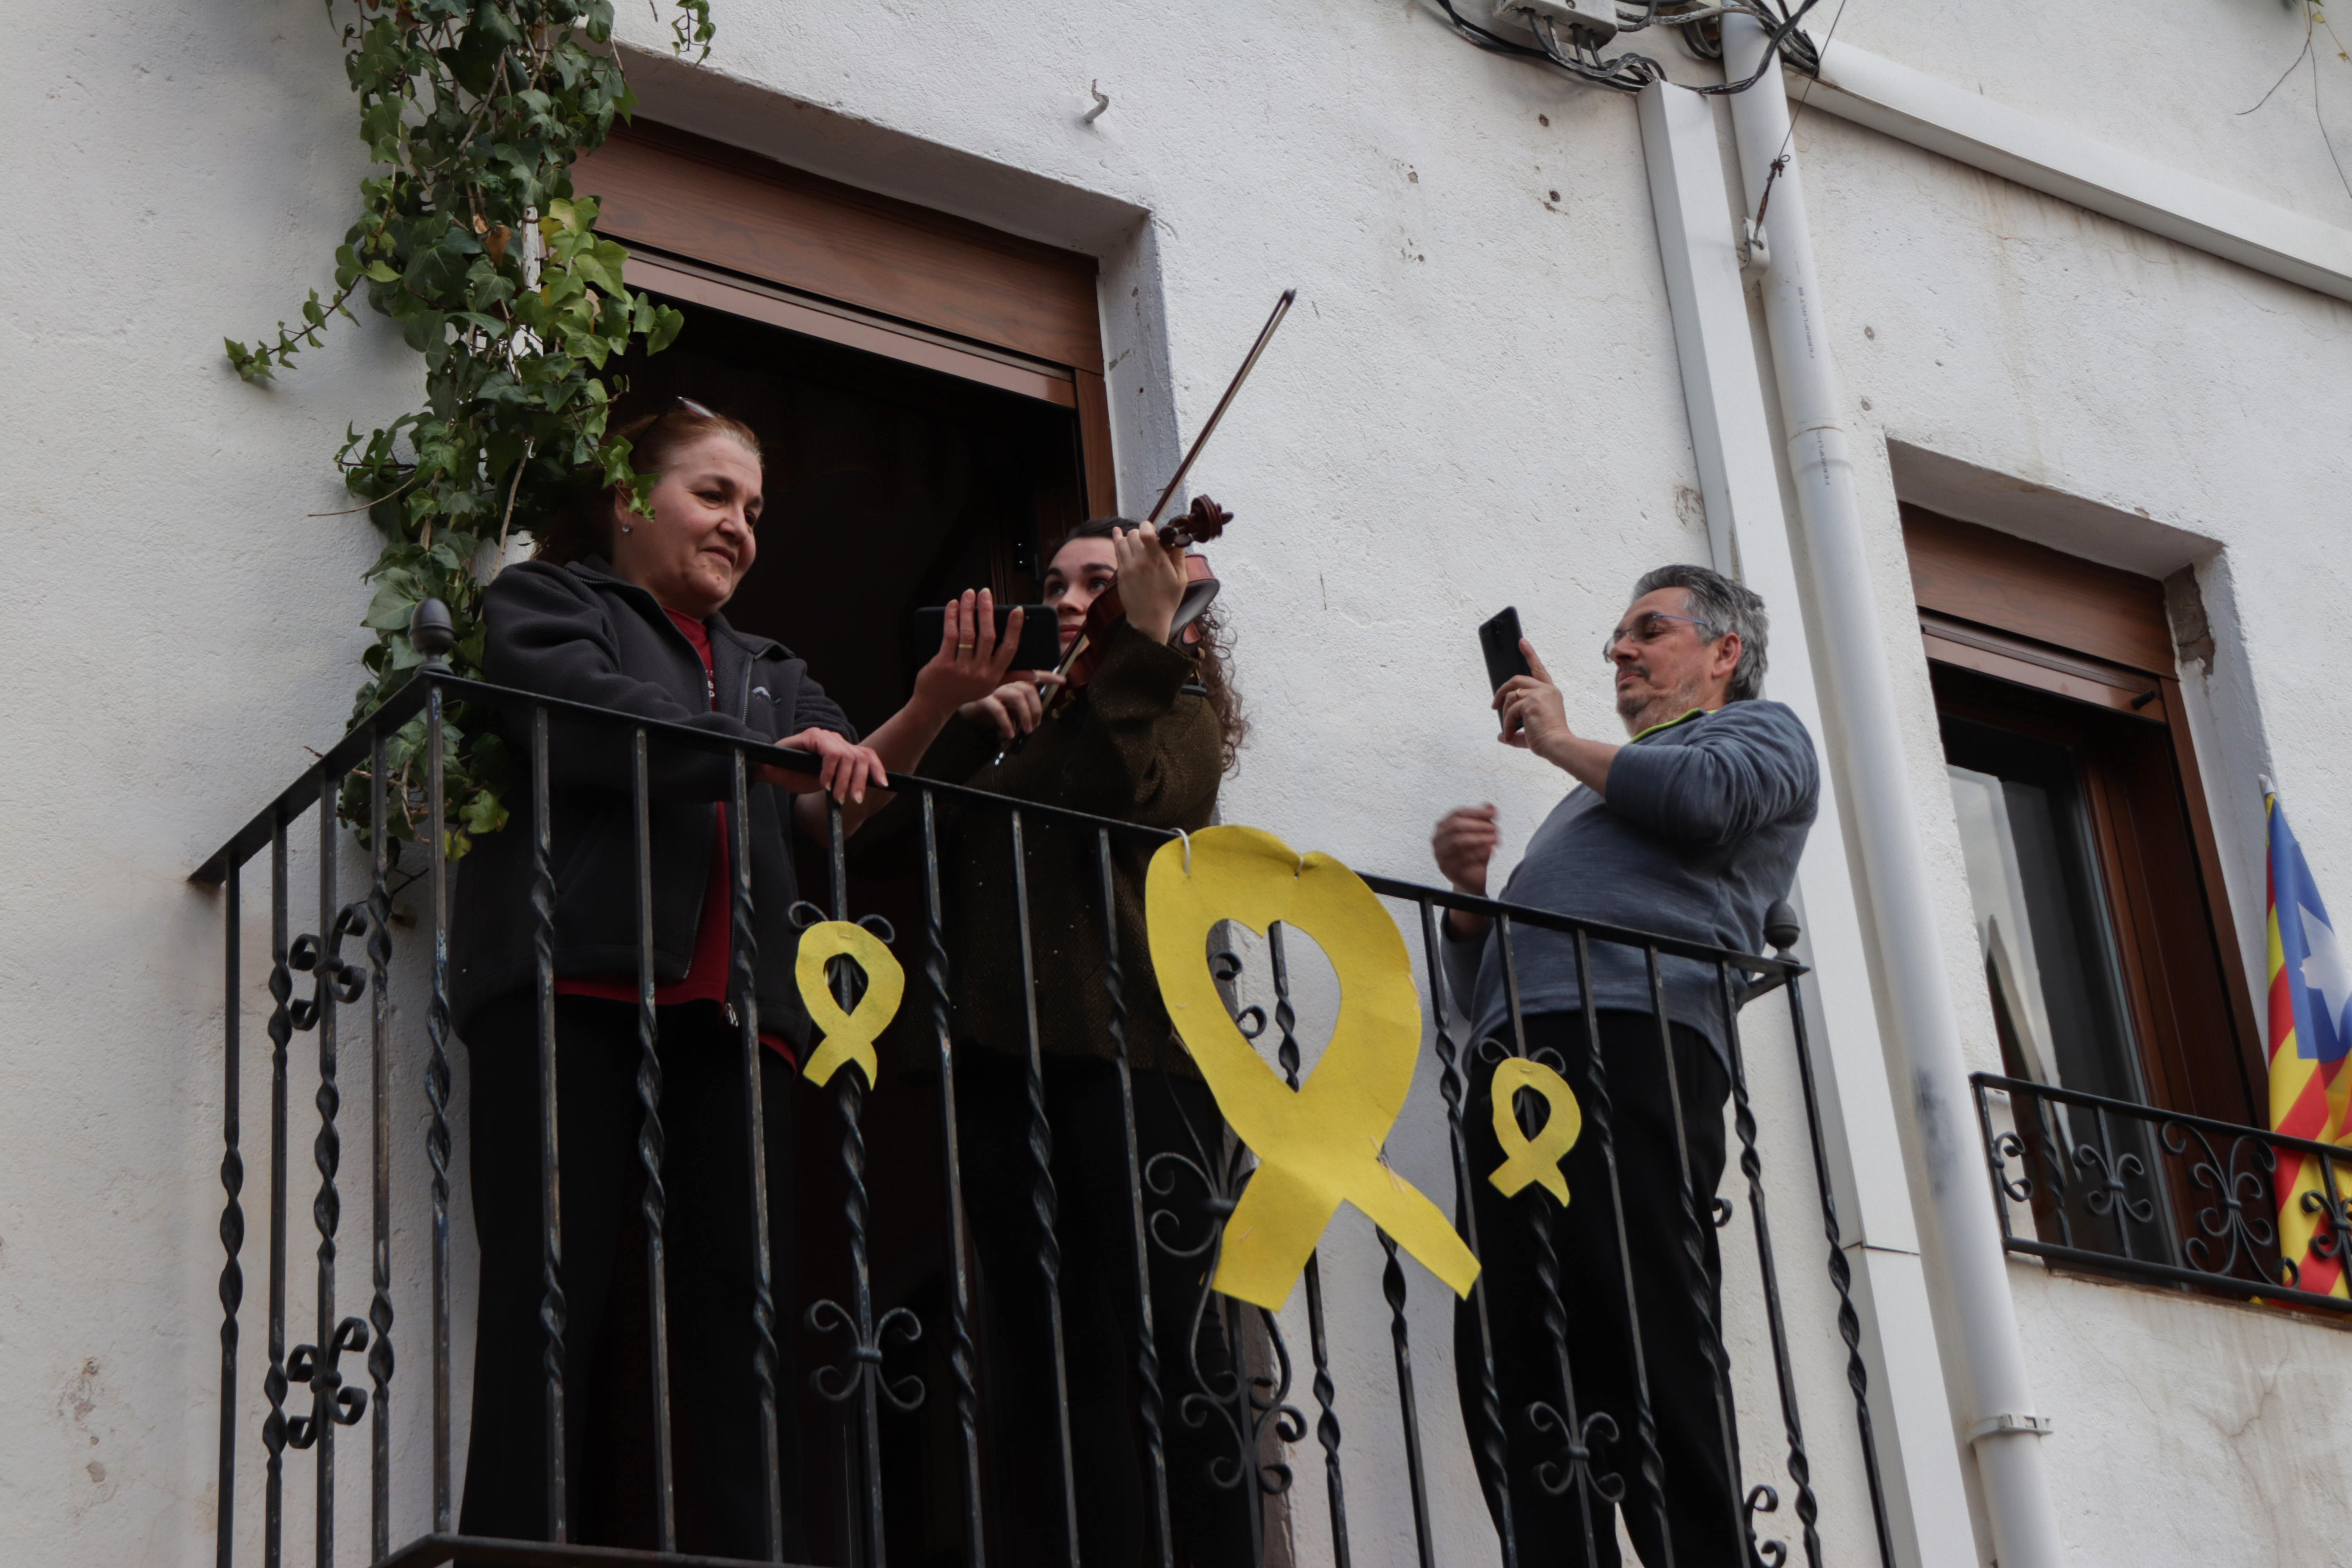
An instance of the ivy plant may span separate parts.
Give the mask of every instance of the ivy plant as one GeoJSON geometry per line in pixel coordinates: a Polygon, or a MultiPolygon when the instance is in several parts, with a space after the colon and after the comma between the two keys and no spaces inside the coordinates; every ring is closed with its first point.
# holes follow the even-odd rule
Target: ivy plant
{"type": "MultiPolygon", "coordinates": [[[[362,624],[374,632],[352,720],[362,721],[404,684],[423,659],[406,636],[412,612],[428,596],[448,605],[457,642],[449,660],[461,676],[481,677],[481,594],[513,530],[529,531],[563,501],[583,471],[647,495],[652,481],[631,469],[629,446],[607,428],[616,383],[606,368],[635,342],[656,353],[677,335],[683,316],[623,286],[624,249],[595,233],[596,202],[573,191],[571,167],[631,114],[635,101],[612,43],[611,0],[326,0],[330,19],[343,19],[344,59],[373,167],[360,184],[360,214],[335,253],[332,296],[311,289],[298,326],[280,321],[273,339],[226,344],[229,363],[247,383],[268,382],[341,317],[355,323],[352,297],[394,321],[424,364],[423,405],[365,435],[352,426],[336,458],[346,486],[383,539],[362,624]]],[[[446,848],[453,858],[508,820],[509,760],[484,714],[458,703],[446,717],[446,848]]],[[[386,748],[396,836],[423,840],[425,721],[404,725],[386,748]]],[[[714,31],[708,0],[671,0],[673,49],[708,51],[714,31]]],[[[366,777],[346,781],[344,817],[365,821],[366,777]]]]}

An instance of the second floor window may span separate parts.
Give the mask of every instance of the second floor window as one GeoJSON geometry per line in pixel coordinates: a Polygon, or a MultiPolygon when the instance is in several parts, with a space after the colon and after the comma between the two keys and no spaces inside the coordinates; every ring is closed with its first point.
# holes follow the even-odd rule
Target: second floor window
{"type": "Polygon", "coordinates": [[[1905,528],[1988,985],[2008,1075],[2245,1125],[2264,1122],[2262,1052],[2181,696],[2161,583],[1906,506],[1905,528]]]}

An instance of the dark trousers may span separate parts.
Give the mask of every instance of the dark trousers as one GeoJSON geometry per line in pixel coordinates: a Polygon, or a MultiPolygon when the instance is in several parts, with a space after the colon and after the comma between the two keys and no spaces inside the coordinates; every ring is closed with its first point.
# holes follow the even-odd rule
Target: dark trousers
{"type": "MultiPolygon", "coordinates": [[[[1044,1076],[1056,1196],[1063,1341],[1080,1551],[1085,1563],[1121,1568],[1143,1563],[1152,1535],[1144,1447],[1137,1418],[1136,1327],[1139,1316],[1129,1174],[1116,1067],[1107,1059],[1047,1058],[1044,1076]]],[[[957,1096],[963,1185],[972,1234],[984,1338],[982,1396],[999,1562],[1068,1561],[1060,1462],[1060,1414],[1053,1402],[1052,1346],[1034,1187],[1025,1062],[1003,1052],[967,1046],[957,1056],[957,1096]]],[[[1194,1568],[1237,1568],[1251,1563],[1251,1511],[1257,1507],[1254,1466],[1237,1466],[1234,1433],[1221,1413],[1184,1402],[1206,1384],[1230,1392],[1234,1370],[1215,1298],[1205,1291],[1202,1257],[1178,1258],[1152,1246],[1149,1268],[1176,1563],[1194,1568]],[[1230,1489],[1211,1479],[1211,1466],[1239,1479],[1230,1489]]],[[[1200,1160],[1184,1119],[1217,1159],[1223,1126],[1202,1083],[1139,1070],[1134,1081],[1140,1169],[1163,1152],[1200,1160]]],[[[1180,1247],[1201,1243],[1208,1224],[1200,1181],[1162,1164],[1156,1194],[1146,1177],[1144,1213],[1180,1247]]]]}
{"type": "MultiPolygon", "coordinates": [[[[1580,1425],[1603,1412],[1617,1429],[1614,1442],[1594,1441],[1593,1473],[1622,1477],[1626,1529],[1644,1564],[1663,1568],[1659,1493],[1644,1479],[1636,1426],[1636,1384],[1623,1269],[1592,1091],[1588,1036],[1581,1014],[1544,1014],[1525,1019],[1527,1050],[1562,1073],[1582,1109],[1582,1134],[1560,1164],[1571,1196],[1564,1210],[1538,1185],[1505,1199],[1486,1177],[1505,1159],[1493,1130],[1490,1061],[1474,1067],[1464,1129],[1506,1452],[1509,1512],[1522,1568],[1564,1563],[1616,1568],[1621,1562],[1610,1502],[1572,1481],[1555,1496],[1543,1480],[1561,1481],[1568,1468],[1560,1432],[1539,1427],[1530,1410],[1538,1404],[1566,1415],[1571,1402],[1580,1425]],[[1557,1310],[1564,1321],[1568,1391],[1547,1317],[1555,1301],[1538,1279],[1537,1224],[1549,1226],[1558,1260],[1557,1310]]],[[[1671,1027],[1700,1232],[1697,1262],[1690,1254],[1668,1081],[1655,1018],[1646,1014],[1598,1013],[1643,1357],[1676,1568],[1734,1568],[1748,1562],[1737,1482],[1736,1435],[1719,1375],[1720,1266],[1711,1204],[1724,1166],[1727,1075],[1702,1035],[1682,1025],[1671,1027]]],[[[1482,1434],[1481,1352],[1475,1300],[1456,1309],[1457,1387],[1475,1448],[1482,1434]]],[[[1503,1501],[1485,1464],[1480,1468],[1499,1531],[1503,1501]]]]}
{"type": "MultiPolygon", "coordinates": [[[[679,1514],[684,1549],[749,1559],[766,1556],[768,1542],[753,1366],[754,1248],[740,1038],[709,1002],[660,1009],[667,1300],[679,1514]]],[[[559,996],[557,1009],[568,1534],[572,1542],[640,1545],[653,1512],[650,1350],[641,1331],[607,1344],[617,1269],[646,1270],[638,1141],[644,1120],[635,1085],[639,1056],[634,1005],[559,996]]],[[[460,1522],[467,1535],[547,1540],[537,1022],[527,994],[487,1007],[469,1034],[471,1192],[481,1257],[472,1423],[460,1522]]],[[[780,1447],[786,1558],[801,1559],[788,1224],[777,1226],[772,1267],[778,1310],[780,1447]]],[[[762,1053],[771,1214],[788,1222],[791,1210],[785,1097],[791,1070],[762,1053]]],[[[629,1300],[642,1301],[642,1286],[625,1280],[629,1300]]]]}

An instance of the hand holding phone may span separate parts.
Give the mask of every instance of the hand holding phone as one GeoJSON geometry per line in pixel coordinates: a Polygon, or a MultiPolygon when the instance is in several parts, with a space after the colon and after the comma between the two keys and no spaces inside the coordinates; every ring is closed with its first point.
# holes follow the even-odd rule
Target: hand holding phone
{"type": "MultiPolygon", "coordinates": [[[[1516,606],[1508,606],[1479,626],[1478,635],[1490,684],[1490,691],[1498,691],[1512,678],[1533,673],[1520,646],[1523,635],[1516,606]]],[[[1503,732],[1510,732],[1507,722],[1503,732]]]]}
{"type": "MultiPolygon", "coordinates": [[[[1016,606],[1025,611],[1020,643],[1010,668],[1018,670],[1052,670],[1061,660],[1056,611],[1049,605],[1033,605],[1024,606],[998,605],[994,607],[995,637],[1001,641],[1006,632],[1010,618],[1016,606]]],[[[922,607],[915,610],[909,643],[919,660],[939,648],[943,637],[945,607],[922,607]]]]}
{"type": "Polygon", "coordinates": [[[1523,635],[1516,606],[1507,606],[1477,628],[1491,690],[1497,690],[1514,676],[1533,674],[1520,646],[1523,635]]]}

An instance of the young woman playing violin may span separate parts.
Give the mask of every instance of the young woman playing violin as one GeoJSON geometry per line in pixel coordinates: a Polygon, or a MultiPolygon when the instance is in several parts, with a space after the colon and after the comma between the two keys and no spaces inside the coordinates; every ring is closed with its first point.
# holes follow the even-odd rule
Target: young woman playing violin
{"type": "MultiPolygon", "coordinates": [[[[1188,832],[1208,826],[1244,731],[1213,616],[1175,627],[1187,585],[1185,552],[1127,519],[1082,523],[1053,553],[1044,595],[1057,610],[1065,662],[1084,632],[1090,646],[1068,676],[1019,677],[964,708],[920,763],[921,773],[1023,800],[1188,832]]],[[[1035,1006],[1058,1210],[1055,1222],[1079,1552],[1087,1562],[1141,1562],[1151,1533],[1143,1448],[1135,1426],[1136,1280],[1123,1118],[1113,1056],[1097,831],[1031,816],[1024,819],[1035,1006]]],[[[1007,813],[961,809],[940,800],[941,866],[950,952],[962,1164],[988,1352],[985,1372],[998,1561],[1067,1561],[1059,1432],[1029,1144],[1028,1025],[1007,813]]],[[[1208,1568],[1249,1562],[1254,1468],[1217,1412],[1185,1396],[1230,1388],[1231,1361],[1213,1311],[1197,1321],[1202,1262],[1152,1246],[1150,1269],[1167,1467],[1181,1563],[1208,1568]],[[1212,1463],[1228,1476],[1239,1458],[1245,1479],[1228,1490],[1208,1479],[1212,1463]]],[[[1145,944],[1143,888],[1153,839],[1113,834],[1111,883],[1142,1172],[1163,1152],[1198,1163],[1223,1137],[1214,1105],[1169,1024],[1145,944]]],[[[1163,1164],[1142,1195],[1161,1236],[1187,1248],[1207,1237],[1201,1183],[1163,1164]]]]}

